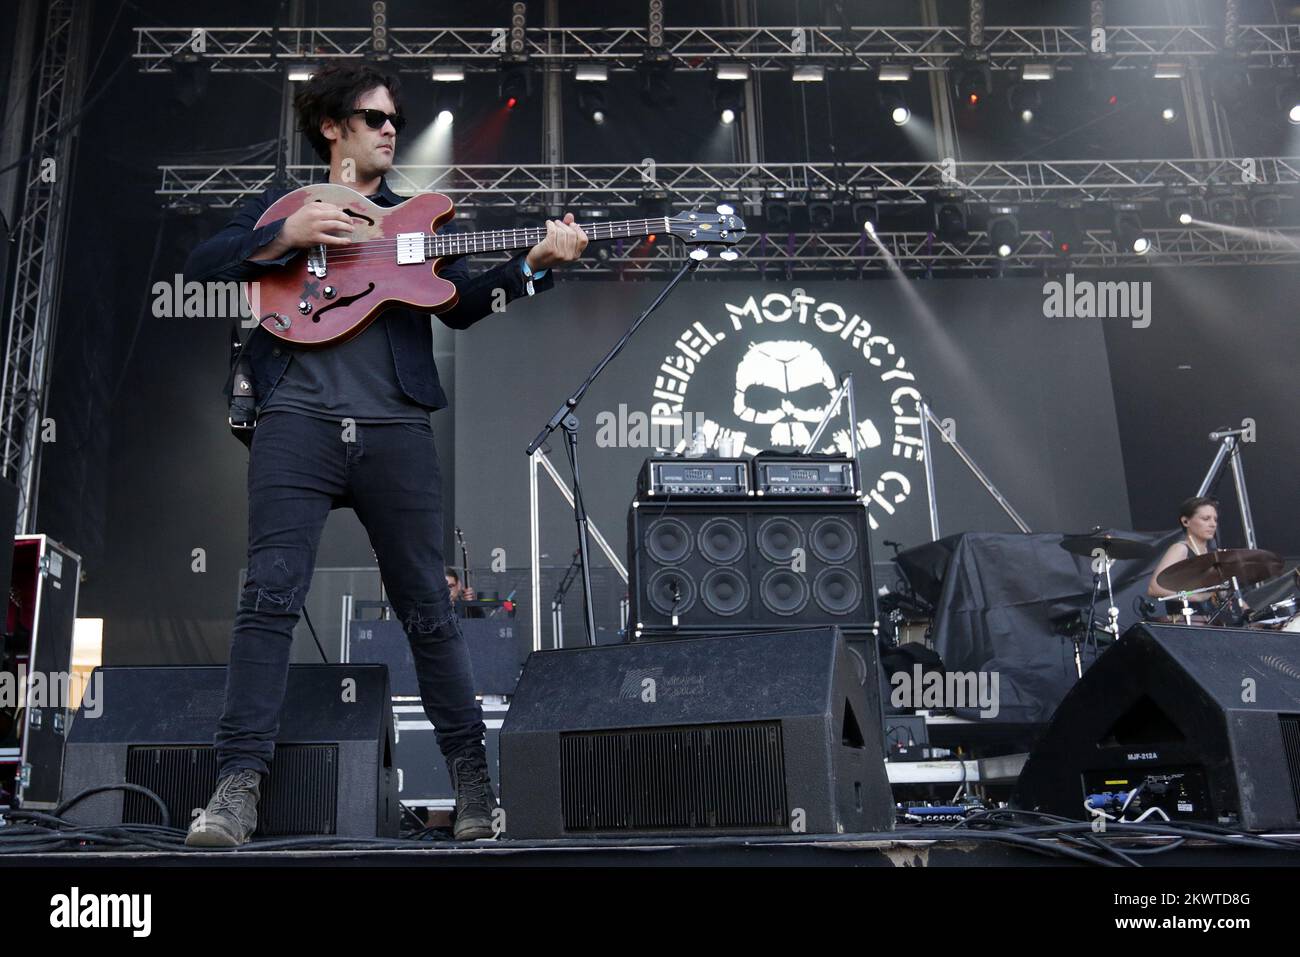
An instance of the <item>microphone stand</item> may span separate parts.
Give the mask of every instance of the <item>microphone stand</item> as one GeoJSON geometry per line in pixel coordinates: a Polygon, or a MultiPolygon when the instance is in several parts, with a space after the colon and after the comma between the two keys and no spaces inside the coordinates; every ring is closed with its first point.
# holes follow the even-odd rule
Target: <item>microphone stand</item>
{"type": "Polygon", "coordinates": [[[566,450],[573,477],[574,514],[577,528],[579,557],[584,593],[584,621],[589,645],[596,646],[596,641],[588,546],[588,522],[581,487],[578,462],[578,431],[580,423],[575,410],[594,381],[604,369],[623,349],[647,317],[660,306],[669,294],[686,275],[695,271],[708,252],[696,249],[646,310],[640,314],[623,336],[596,365],[573,393],[561,404],[525,451],[529,456],[533,455],[558,428],[565,432],[566,450]]]}

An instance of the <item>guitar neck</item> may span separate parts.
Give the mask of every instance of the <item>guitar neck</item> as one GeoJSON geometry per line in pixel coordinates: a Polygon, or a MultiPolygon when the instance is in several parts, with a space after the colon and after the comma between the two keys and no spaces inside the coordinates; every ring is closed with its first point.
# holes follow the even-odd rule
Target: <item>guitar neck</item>
{"type": "MultiPolygon", "coordinates": [[[[546,227],[528,227],[469,233],[429,234],[425,239],[425,254],[429,258],[529,249],[546,239],[546,227]]],[[[591,241],[611,240],[622,238],[640,238],[657,233],[669,232],[669,222],[667,216],[646,219],[628,220],[604,223],[579,224],[591,241]]]]}

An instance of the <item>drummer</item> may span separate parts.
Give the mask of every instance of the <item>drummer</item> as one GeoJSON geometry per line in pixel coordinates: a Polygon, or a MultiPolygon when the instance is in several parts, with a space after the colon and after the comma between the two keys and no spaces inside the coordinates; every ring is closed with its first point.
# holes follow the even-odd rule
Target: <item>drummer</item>
{"type": "MultiPolygon", "coordinates": [[[[1179,520],[1184,530],[1183,537],[1170,545],[1158,563],[1148,585],[1148,595],[1158,598],[1165,598],[1178,595],[1176,591],[1161,586],[1158,582],[1159,576],[1170,566],[1208,552],[1217,533],[1218,501],[1207,496],[1195,496],[1185,500],[1179,508],[1179,520]]],[[[1210,601],[1203,600],[1190,603],[1196,612],[1194,621],[1205,622],[1217,607],[1210,601]]],[[[1171,602],[1168,606],[1173,621],[1179,619],[1171,602]]]]}
{"type": "Polygon", "coordinates": [[[1215,499],[1205,496],[1195,496],[1183,501],[1179,511],[1179,520],[1184,530],[1183,537],[1169,546],[1159,562],[1148,584],[1148,595],[1155,597],[1170,597],[1179,593],[1157,584],[1160,574],[1170,566],[1187,559],[1206,554],[1217,532],[1218,504],[1215,499]]]}

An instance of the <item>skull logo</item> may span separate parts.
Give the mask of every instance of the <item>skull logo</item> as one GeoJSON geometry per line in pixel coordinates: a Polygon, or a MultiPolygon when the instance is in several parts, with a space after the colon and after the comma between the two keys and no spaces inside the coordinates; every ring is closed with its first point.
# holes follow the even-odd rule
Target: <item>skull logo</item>
{"type": "Polygon", "coordinates": [[[733,411],[745,423],[770,426],[770,446],[775,447],[803,446],[811,438],[810,423],[814,428],[822,418],[836,387],[836,377],[819,350],[806,341],[777,340],[750,344],[748,350],[737,366],[733,411]]]}

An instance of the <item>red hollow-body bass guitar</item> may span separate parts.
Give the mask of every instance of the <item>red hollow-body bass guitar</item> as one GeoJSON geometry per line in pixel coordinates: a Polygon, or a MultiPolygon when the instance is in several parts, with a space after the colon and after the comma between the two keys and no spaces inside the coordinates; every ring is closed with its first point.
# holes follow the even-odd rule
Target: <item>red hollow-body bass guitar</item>
{"type": "MultiPolygon", "coordinates": [[[[442,261],[469,254],[528,249],[545,239],[546,228],[516,228],[438,235],[437,230],[455,216],[451,198],[439,193],[419,193],[395,207],[381,207],[353,189],[336,183],[302,187],[277,200],[258,220],[258,227],[289,216],[309,202],[326,202],[337,206],[353,219],[352,242],[344,246],[317,245],[303,251],[281,267],[267,270],[252,289],[244,283],[245,298],[269,333],[301,347],[328,346],[358,335],[386,307],[401,305],[436,313],[452,308],[458,299],[455,284],[438,276],[442,261]]],[[[592,241],[669,234],[689,244],[725,247],[723,254],[734,258],[732,247],[745,235],[745,222],[733,212],[721,206],[718,212],[693,212],[642,219],[581,225],[592,241]]]]}

